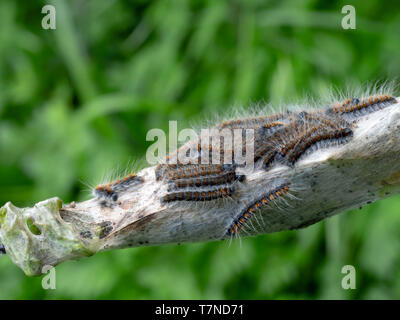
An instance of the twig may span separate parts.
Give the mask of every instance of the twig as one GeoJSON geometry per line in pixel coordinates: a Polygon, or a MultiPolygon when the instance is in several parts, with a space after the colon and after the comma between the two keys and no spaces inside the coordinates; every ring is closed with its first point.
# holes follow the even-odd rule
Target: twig
{"type": "Polygon", "coordinates": [[[274,194],[274,200],[282,195],[278,201],[271,201],[258,212],[255,219],[244,226],[242,236],[253,235],[303,228],[338,213],[376,201],[400,192],[400,104],[396,103],[360,118],[352,130],[353,136],[348,142],[339,146],[311,153],[293,166],[277,165],[269,169],[259,168],[245,173],[247,180],[237,183],[235,191],[230,198],[210,201],[180,201],[164,202],[160,200],[167,192],[168,184],[164,179],[156,180],[155,167],[146,168],[136,175],[143,180],[119,195],[116,202],[105,202],[97,198],[79,203],[64,204],[56,197],[38,203],[32,208],[18,208],[9,202],[0,209],[0,239],[12,260],[28,275],[40,275],[44,265],[54,266],[64,261],[92,255],[99,251],[131,247],[187,242],[219,240],[239,236],[234,223],[240,224],[239,215],[250,211],[251,206],[258,210],[257,201],[261,203],[267,189],[274,194]],[[289,192],[285,189],[276,194],[276,187],[290,183],[289,192]]]}

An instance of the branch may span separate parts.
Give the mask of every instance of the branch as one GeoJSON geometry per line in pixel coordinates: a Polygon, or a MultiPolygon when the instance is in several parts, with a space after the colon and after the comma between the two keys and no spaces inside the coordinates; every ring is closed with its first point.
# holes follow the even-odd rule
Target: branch
{"type": "Polygon", "coordinates": [[[44,265],[54,266],[64,261],[89,256],[104,250],[175,243],[228,239],[233,233],[229,231],[239,212],[255,199],[262,199],[266,192],[273,195],[277,186],[290,182],[289,192],[282,198],[265,206],[243,229],[240,235],[254,235],[303,228],[338,213],[376,201],[400,192],[400,103],[395,103],[382,109],[359,118],[353,128],[353,136],[348,142],[337,147],[315,151],[292,166],[278,165],[269,170],[258,168],[246,173],[246,181],[237,183],[235,192],[231,198],[200,202],[179,201],[171,202],[159,201],[167,192],[167,185],[164,180],[156,180],[155,167],[146,168],[136,175],[142,181],[120,194],[116,203],[109,205],[97,197],[80,203],[63,204],[59,198],[52,198],[38,203],[32,208],[18,208],[9,202],[0,209],[0,241],[11,258],[27,275],[40,275],[44,265]]]}

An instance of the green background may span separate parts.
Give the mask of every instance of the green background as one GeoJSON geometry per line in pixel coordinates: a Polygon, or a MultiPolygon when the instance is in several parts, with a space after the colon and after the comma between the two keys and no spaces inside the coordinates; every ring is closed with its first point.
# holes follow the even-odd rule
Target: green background
{"type": "MultiPolygon", "coordinates": [[[[151,142],[146,142],[146,132],[153,128],[168,129],[168,120],[177,120],[181,129],[219,113],[224,114],[230,106],[249,106],[258,101],[276,103],[307,97],[323,97],[332,86],[343,89],[350,84],[365,86],[370,82],[396,79],[400,72],[400,6],[398,1],[327,1],[305,0],[253,1],[185,0],[139,1],[62,0],[50,2],[56,7],[57,30],[41,29],[41,10],[45,2],[0,0],[0,206],[11,200],[16,206],[30,206],[41,200],[59,195],[65,202],[88,199],[91,193],[87,186],[99,182],[108,173],[140,161],[151,142]],[[343,30],[341,8],[347,4],[354,5],[357,15],[357,30],[343,30]]],[[[56,268],[57,290],[42,290],[40,278],[28,278],[5,256],[0,256],[0,298],[35,299],[263,299],[336,298],[341,299],[400,298],[400,200],[398,196],[332,218],[302,230],[267,235],[242,240],[242,245],[223,242],[160,246],[99,253],[90,258],[61,264],[56,268]],[[341,268],[349,263],[357,270],[357,290],[341,289],[341,268]]]]}

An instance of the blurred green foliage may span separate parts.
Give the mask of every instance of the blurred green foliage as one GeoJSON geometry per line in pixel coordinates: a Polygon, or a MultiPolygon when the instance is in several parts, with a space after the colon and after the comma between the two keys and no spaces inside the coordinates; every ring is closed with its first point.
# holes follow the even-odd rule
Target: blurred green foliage
{"type": "MultiPolygon", "coordinates": [[[[164,0],[154,1],[64,0],[50,1],[57,9],[57,30],[41,29],[41,9],[47,2],[0,0],[0,206],[9,200],[18,206],[30,206],[39,201],[56,195],[66,201],[89,199],[90,194],[86,186],[100,181],[107,172],[142,158],[150,142],[145,141],[146,132],[152,128],[168,129],[168,120],[177,120],[181,128],[217,113],[223,114],[232,105],[251,106],[252,102],[265,100],[274,103],[309,96],[322,97],[332,85],[342,89],[348,84],[365,84],[369,81],[393,79],[400,74],[400,7],[397,1],[382,1],[262,0],[164,0]],[[341,29],[341,8],[347,4],[355,5],[357,15],[357,30],[341,29]]],[[[0,257],[0,299],[63,299],[197,299],[228,298],[235,299],[336,298],[341,299],[400,298],[400,197],[395,197],[337,216],[303,230],[268,235],[242,240],[242,245],[220,242],[164,246],[105,252],[77,262],[67,262],[57,267],[57,289],[45,291],[41,286],[41,278],[28,278],[5,256],[0,257]],[[357,272],[357,290],[341,289],[341,267],[348,264],[354,265],[357,272]]]]}

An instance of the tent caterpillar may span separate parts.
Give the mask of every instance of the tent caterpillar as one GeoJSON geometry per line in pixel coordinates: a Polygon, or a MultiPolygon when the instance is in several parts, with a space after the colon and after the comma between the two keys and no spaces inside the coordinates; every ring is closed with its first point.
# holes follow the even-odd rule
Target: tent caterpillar
{"type": "Polygon", "coordinates": [[[393,97],[387,94],[380,94],[378,95],[370,96],[361,100],[357,99],[359,98],[348,99],[340,103],[334,104],[325,111],[329,114],[337,114],[353,120],[357,119],[359,117],[375,111],[377,111],[389,105],[397,103],[397,100],[393,97]]]}
{"type": "Polygon", "coordinates": [[[208,201],[215,200],[221,198],[226,198],[232,195],[234,191],[234,186],[227,186],[223,187],[221,186],[216,188],[194,191],[192,190],[176,192],[169,193],[161,198],[161,202],[164,203],[175,201],[208,201]]]}
{"type": "Polygon", "coordinates": [[[111,200],[114,202],[118,200],[119,194],[117,193],[124,191],[133,185],[143,182],[143,178],[139,177],[134,174],[130,174],[130,175],[109,183],[101,185],[97,185],[94,189],[94,195],[99,198],[102,198],[106,200],[111,200]]]}
{"type": "Polygon", "coordinates": [[[175,180],[193,178],[203,176],[219,175],[225,172],[230,172],[235,170],[235,165],[209,164],[191,164],[181,165],[183,164],[174,165],[170,164],[165,170],[164,175],[164,179],[169,180],[175,180]]]}
{"type": "Polygon", "coordinates": [[[276,200],[282,196],[288,193],[290,183],[284,183],[278,187],[268,192],[241,211],[237,217],[233,221],[229,227],[227,231],[227,236],[232,236],[238,234],[246,223],[250,220],[253,215],[260,211],[260,210],[271,202],[276,200]]]}
{"type": "Polygon", "coordinates": [[[352,129],[348,127],[342,128],[336,128],[316,127],[307,131],[303,136],[299,138],[299,143],[287,154],[288,164],[293,166],[297,160],[303,155],[311,148],[321,146],[327,146],[332,144],[332,142],[343,143],[347,141],[353,134],[352,129]],[[326,141],[327,145],[321,145],[326,141]]]}
{"type": "Polygon", "coordinates": [[[221,185],[225,184],[232,183],[237,180],[239,181],[243,181],[244,177],[243,175],[236,175],[235,171],[229,171],[231,172],[224,173],[220,175],[217,175],[201,177],[191,179],[187,179],[175,180],[172,183],[171,181],[167,191],[171,191],[184,188],[198,188],[206,186],[210,186],[221,185]]]}

